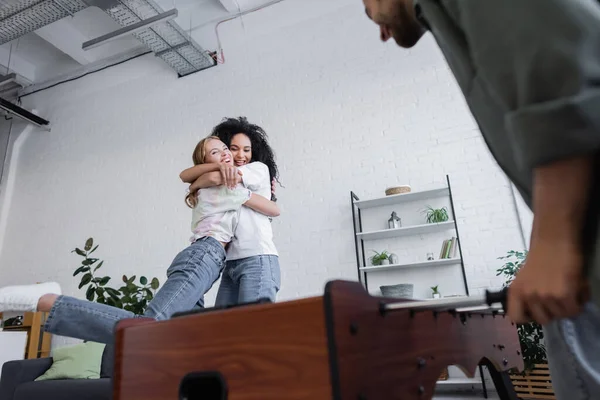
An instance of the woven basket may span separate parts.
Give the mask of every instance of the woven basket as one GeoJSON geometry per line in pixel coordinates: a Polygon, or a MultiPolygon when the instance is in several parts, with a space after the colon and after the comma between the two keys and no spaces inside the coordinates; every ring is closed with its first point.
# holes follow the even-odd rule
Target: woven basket
{"type": "Polygon", "coordinates": [[[388,196],[393,195],[402,194],[411,192],[411,187],[407,185],[402,185],[404,186],[392,187],[385,190],[385,194],[388,196]]]}
{"type": "Polygon", "coordinates": [[[444,381],[448,380],[449,375],[448,370],[448,368],[445,368],[442,372],[442,373],[438,379],[440,381],[444,381]]]}
{"type": "Polygon", "coordinates": [[[381,293],[385,297],[402,298],[406,298],[410,299],[413,298],[414,286],[413,284],[398,284],[396,285],[388,285],[380,286],[381,293]]]}

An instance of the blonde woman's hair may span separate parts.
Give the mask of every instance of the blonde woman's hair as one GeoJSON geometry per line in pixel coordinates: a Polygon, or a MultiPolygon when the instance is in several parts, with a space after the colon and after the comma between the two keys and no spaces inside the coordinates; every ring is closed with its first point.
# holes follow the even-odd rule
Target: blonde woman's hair
{"type": "MultiPolygon", "coordinates": [[[[220,140],[220,138],[213,136],[208,136],[199,141],[195,148],[193,153],[192,158],[194,165],[204,164],[206,155],[206,144],[211,140],[220,140]]],[[[198,202],[197,198],[198,190],[188,193],[185,198],[185,202],[187,206],[191,208],[195,208],[198,202]]]]}

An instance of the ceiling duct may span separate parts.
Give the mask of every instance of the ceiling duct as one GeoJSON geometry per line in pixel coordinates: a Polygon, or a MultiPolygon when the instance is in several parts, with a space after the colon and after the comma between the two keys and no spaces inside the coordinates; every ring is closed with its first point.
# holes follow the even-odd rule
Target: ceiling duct
{"type": "Polygon", "coordinates": [[[0,7],[0,45],[11,41],[36,30],[88,7],[86,4],[78,0],[23,0],[13,4],[0,7]]]}
{"type": "MultiPolygon", "coordinates": [[[[0,45],[11,41],[24,35],[91,6],[98,6],[123,27],[132,25],[157,16],[165,11],[152,0],[22,0],[15,4],[5,6],[0,9],[0,45]]],[[[217,65],[209,53],[201,47],[178,26],[174,21],[168,20],[133,34],[133,35],[176,71],[181,77],[217,65]]]]}
{"type": "MultiPolygon", "coordinates": [[[[177,71],[181,77],[207,68],[216,65],[216,62],[207,51],[202,48],[194,41],[172,19],[153,26],[133,35],[143,43],[159,57],[177,71]]],[[[128,26],[151,18],[163,13],[163,9],[151,0],[121,0],[118,5],[104,11],[122,26],[128,26]]]]}

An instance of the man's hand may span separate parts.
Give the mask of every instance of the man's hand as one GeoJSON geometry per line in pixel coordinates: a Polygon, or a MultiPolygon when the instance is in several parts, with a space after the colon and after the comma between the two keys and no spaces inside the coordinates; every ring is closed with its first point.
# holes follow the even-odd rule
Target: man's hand
{"type": "Polygon", "coordinates": [[[517,323],[527,322],[531,319],[541,324],[546,324],[556,319],[576,316],[582,310],[582,306],[589,296],[587,292],[587,283],[583,268],[585,256],[582,251],[583,244],[582,235],[587,209],[589,189],[592,182],[592,164],[593,158],[588,156],[561,160],[534,169],[533,204],[534,219],[532,230],[530,250],[525,264],[511,285],[508,292],[508,315],[517,323]]]}
{"type": "Polygon", "coordinates": [[[231,165],[225,164],[220,164],[220,170],[223,180],[223,184],[230,189],[234,189],[240,181],[240,177],[244,174],[236,167],[231,165]]]}
{"type": "Polygon", "coordinates": [[[586,299],[586,291],[583,278],[583,257],[579,250],[561,242],[541,239],[532,244],[526,262],[511,285],[509,291],[507,308],[509,317],[516,323],[526,323],[532,320],[544,325],[555,319],[573,317],[579,314],[586,299]]]}

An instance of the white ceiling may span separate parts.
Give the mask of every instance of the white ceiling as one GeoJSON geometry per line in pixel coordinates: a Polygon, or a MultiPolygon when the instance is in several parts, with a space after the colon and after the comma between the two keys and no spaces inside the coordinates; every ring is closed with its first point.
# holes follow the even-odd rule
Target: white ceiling
{"type": "MultiPolygon", "coordinates": [[[[98,62],[109,57],[133,51],[143,45],[132,36],[126,37],[86,51],[82,50],[82,43],[120,28],[120,26],[103,11],[95,7],[89,7],[71,16],[55,22],[0,47],[0,74],[5,74],[8,63],[11,72],[16,72],[24,83],[39,83],[69,72],[73,72],[87,64],[98,62]]],[[[216,50],[216,42],[213,27],[216,22],[243,11],[268,3],[268,0],[154,0],[166,11],[174,8],[178,8],[178,16],[175,20],[184,31],[188,32],[199,45],[208,50],[216,50]]],[[[0,0],[0,8],[12,3],[17,3],[21,0],[0,0]]]]}

